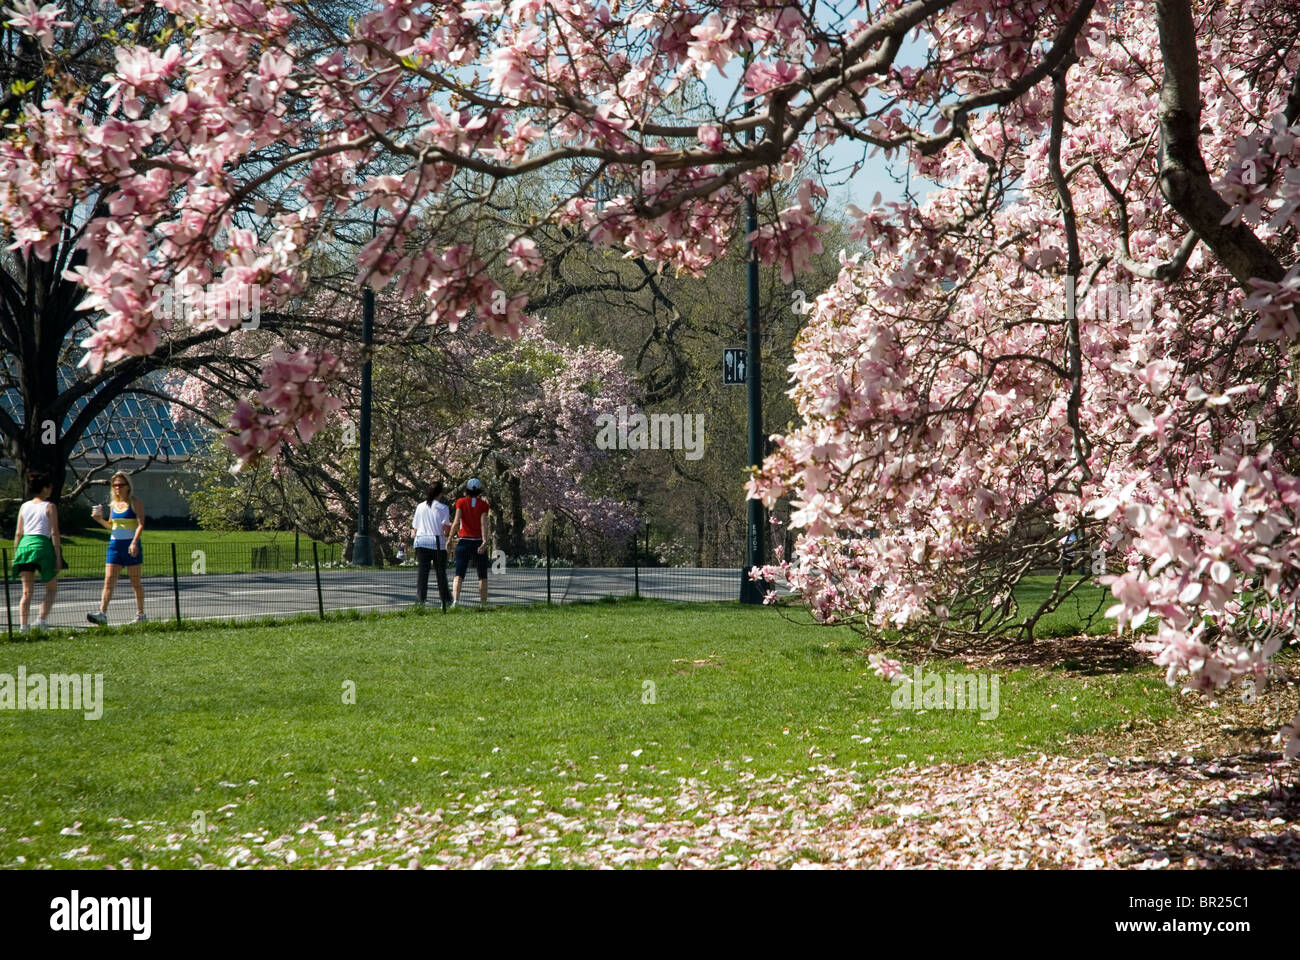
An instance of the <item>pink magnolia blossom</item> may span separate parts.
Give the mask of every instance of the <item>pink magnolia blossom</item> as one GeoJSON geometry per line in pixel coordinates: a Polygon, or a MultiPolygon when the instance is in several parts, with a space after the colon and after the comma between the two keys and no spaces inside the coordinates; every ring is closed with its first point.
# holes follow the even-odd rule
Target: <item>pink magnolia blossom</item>
{"type": "Polygon", "coordinates": [[[506,262],[516,274],[521,276],[526,273],[535,272],[543,268],[544,262],[536,243],[531,238],[521,237],[512,241],[509,246],[509,256],[506,262]]]}
{"type": "Polygon", "coordinates": [[[1290,760],[1300,758],[1300,713],[1287,725],[1283,727],[1279,734],[1279,740],[1283,744],[1285,757],[1290,760]]]}
{"type": "Polygon", "coordinates": [[[888,682],[893,680],[897,677],[903,676],[902,664],[896,660],[887,658],[879,654],[871,654],[867,659],[873,671],[881,678],[888,682]]]}
{"type": "Polygon", "coordinates": [[[5,9],[4,13],[10,15],[6,23],[39,40],[42,47],[48,51],[53,49],[55,39],[54,28],[69,28],[75,25],[71,22],[59,20],[59,15],[64,13],[64,9],[52,3],[37,7],[35,0],[24,0],[24,2],[5,9]]]}

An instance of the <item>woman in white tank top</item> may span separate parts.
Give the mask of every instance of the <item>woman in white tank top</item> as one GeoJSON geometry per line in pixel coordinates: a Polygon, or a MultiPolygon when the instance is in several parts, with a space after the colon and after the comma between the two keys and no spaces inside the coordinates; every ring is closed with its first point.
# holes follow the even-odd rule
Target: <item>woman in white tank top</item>
{"type": "Polygon", "coordinates": [[[29,615],[36,575],[39,573],[45,585],[45,594],[34,627],[38,632],[45,629],[57,591],[57,575],[63,565],[57,508],[53,503],[49,502],[53,489],[49,478],[42,474],[32,474],[28,480],[29,500],[20,507],[14,542],[15,553],[12,569],[21,576],[22,594],[20,605],[20,629],[23,634],[29,631],[29,615]]]}

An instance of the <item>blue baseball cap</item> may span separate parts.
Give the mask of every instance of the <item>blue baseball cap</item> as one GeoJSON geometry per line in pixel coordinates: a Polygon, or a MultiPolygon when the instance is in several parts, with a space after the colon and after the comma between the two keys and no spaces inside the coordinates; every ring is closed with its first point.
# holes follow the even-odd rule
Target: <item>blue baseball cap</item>
{"type": "Polygon", "coordinates": [[[472,478],[467,482],[466,486],[468,490],[475,491],[481,490],[483,485],[478,478],[472,478]]]}

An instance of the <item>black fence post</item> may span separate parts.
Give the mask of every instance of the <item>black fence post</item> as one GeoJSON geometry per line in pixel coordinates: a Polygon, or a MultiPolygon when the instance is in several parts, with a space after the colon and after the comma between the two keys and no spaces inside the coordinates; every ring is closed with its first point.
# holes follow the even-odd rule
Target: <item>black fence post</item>
{"type": "Polygon", "coordinates": [[[634,597],[640,599],[639,580],[639,538],[634,534],[632,543],[632,547],[634,566],[634,597]]]}
{"type": "Polygon", "coordinates": [[[176,546],[174,540],[171,544],[171,555],[173,586],[175,615],[178,627],[181,623],[181,613],[179,599],[178,572],[176,546]]]}
{"type": "Polygon", "coordinates": [[[315,579],[319,613],[322,620],[324,619],[323,597],[322,596],[320,574],[319,559],[317,547],[314,539],[312,543],[313,553],[313,560],[315,571],[315,579]]]}
{"type": "Polygon", "coordinates": [[[6,615],[9,641],[13,640],[13,630],[9,575],[9,558],[7,548],[0,551],[3,557],[4,577],[4,587],[6,606],[6,615]]]}
{"type": "MultiPolygon", "coordinates": [[[[552,551],[551,536],[548,530],[546,541],[546,576],[547,602],[548,606],[552,604],[551,587],[551,555],[552,551]]],[[[7,579],[6,581],[6,590],[7,588],[7,579]]]]}
{"type": "Polygon", "coordinates": [[[299,531],[295,528],[295,538],[294,561],[295,568],[300,563],[299,544],[299,531]]]}

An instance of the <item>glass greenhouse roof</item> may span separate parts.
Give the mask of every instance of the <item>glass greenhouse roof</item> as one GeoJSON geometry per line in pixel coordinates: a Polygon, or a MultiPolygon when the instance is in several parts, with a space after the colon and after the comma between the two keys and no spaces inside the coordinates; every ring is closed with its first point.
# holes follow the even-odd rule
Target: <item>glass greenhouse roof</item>
{"type": "MultiPolygon", "coordinates": [[[[72,457],[82,457],[103,455],[112,458],[155,458],[163,460],[187,457],[208,441],[205,428],[173,422],[167,402],[154,397],[127,393],[114,400],[92,423],[73,449],[72,457]]],[[[0,393],[0,408],[20,423],[26,419],[19,393],[11,389],[0,393]]],[[[61,428],[66,428],[84,409],[93,394],[75,401],[61,428]]],[[[144,379],[145,388],[165,393],[159,376],[144,379]]],[[[65,373],[59,378],[70,383],[74,378],[65,373]]]]}

